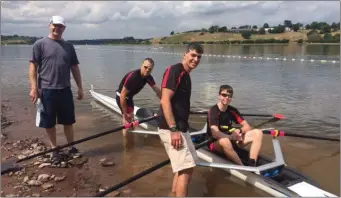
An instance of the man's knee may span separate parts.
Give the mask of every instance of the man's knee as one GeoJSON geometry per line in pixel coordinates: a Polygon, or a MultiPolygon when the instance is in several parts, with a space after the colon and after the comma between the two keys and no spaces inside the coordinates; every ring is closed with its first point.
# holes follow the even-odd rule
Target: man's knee
{"type": "Polygon", "coordinates": [[[232,142],[227,138],[220,138],[218,142],[223,149],[231,150],[233,149],[232,142]]]}
{"type": "Polygon", "coordinates": [[[64,132],[68,133],[72,133],[73,131],[73,124],[66,124],[68,125],[63,125],[64,127],[64,132]]]}
{"type": "Polygon", "coordinates": [[[192,175],[194,169],[192,168],[188,168],[183,170],[182,170],[177,173],[179,175],[177,176],[184,175],[190,175],[188,176],[192,175]]]}
{"type": "Polygon", "coordinates": [[[263,134],[262,130],[258,129],[255,129],[254,132],[254,137],[257,139],[262,139],[263,135],[263,134]]]}
{"type": "Polygon", "coordinates": [[[184,184],[182,185],[187,185],[189,182],[192,176],[193,172],[194,169],[192,168],[187,168],[189,169],[185,169],[178,172],[178,182],[184,184]]]}

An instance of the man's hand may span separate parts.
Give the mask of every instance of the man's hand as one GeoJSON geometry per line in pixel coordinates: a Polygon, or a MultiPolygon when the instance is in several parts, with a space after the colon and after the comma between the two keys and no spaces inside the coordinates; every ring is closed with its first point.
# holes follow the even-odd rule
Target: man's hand
{"type": "Polygon", "coordinates": [[[237,141],[238,142],[239,141],[243,141],[243,137],[241,131],[238,129],[237,129],[233,131],[230,137],[231,137],[230,140],[237,141]]]}
{"type": "Polygon", "coordinates": [[[132,118],[132,115],[128,113],[123,115],[124,119],[128,122],[131,122],[132,118]]]}
{"type": "Polygon", "coordinates": [[[78,100],[82,100],[84,96],[84,94],[83,89],[78,89],[78,93],[77,91],[78,95],[77,98],[78,100]]]}
{"type": "Polygon", "coordinates": [[[182,140],[181,132],[177,131],[179,132],[171,132],[171,145],[174,147],[172,148],[179,150],[177,149],[181,148],[183,143],[182,140]]]}
{"type": "Polygon", "coordinates": [[[33,103],[34,104],[35,104],[37,100],[40,96],[38,89],[33,88],[32,90],[31,88],[30,94],[31,100],[33,103]]]}
{"type": "MultiPolygon", "coordinates": [[[[123,121],[125,125],[128,124],[134,120],[133,117],[134,116],[130,113],[126,114],[124,114],[123,117],[123,121]]],[[[130,128],[132,130],[136,127],[134,126],[130,128]]]]}

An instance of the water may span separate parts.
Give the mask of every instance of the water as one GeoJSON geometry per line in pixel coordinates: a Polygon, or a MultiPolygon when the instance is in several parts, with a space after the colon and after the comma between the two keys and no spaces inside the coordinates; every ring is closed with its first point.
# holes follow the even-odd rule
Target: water
{"type": "MultiPolygon", "coordinates": [[[[340,61],[340,45],[251,45],[210,45],[205,47],[205,54],[229,55],[237,57],[230,57],[204,56],[198,68],[191,73],[192,83],[192,109],[205,110],[216,103],[218,89],[221,84],[228,84],[232,86],[235,93],[231,104],[245,113],[280,113],[285,115],[287,119],[266,127],[276,127],[287,132],[339,138],[340,132],[340,64],[326,63],[317,60],[340,61]],[[238,56],[260,56],[287,60],[277,60],[238,58],[238,56]],[[316,61],[297,61],[303,59],[316,61]],[[294,57],[296,61],[290,61],[294,57]]],[[[84,100],[75,102],[77,115],[76,138],[81,138],[119,126],[121,122],[121,118],[111,111],[93,101],[89,92],[90,84],[94,85],[96,91],[113,97],[122,77],[129,71],[139,67],[145,57],[152,57],[156,63],[153,74],[156,83],[160,85],[165,68],[180,61],[184,50],[182,46],[164,46],[156,49],[149,46],[75,46],[79,58],[85,94],[84,100]]],[[[339,195],[340,191],[339,168],[329,174],[324,173],[318,174],[318,170],[324,167],[328,168],[328,163],[338,164],[340,160],[339,153],[335,156],[327,157],[332,153],[339,151],[339,144],[322,141],[313,141],[304,139],[284,138],[281,141],[286,162],[290,165],[311,176],[319,182],[324,189],[339,195]],[[319,155],[328,156],[322,159],[319,155]]],[[[35,108],[31,103],[29,97],[29,82],[28,75],[31,46],[1,46],[1,69],[2,97],[9,99],[15,103],[26,104],[30,107],[35,108]]],[[[136,146],[137,152],[131,153],[130,160],[126,161],[121,149],[121,134],[117,133],[106,137],[93,140],[80,145],[82,150],[87,152],[91,156],[112,155],[133,167],[151,162],[156,163],[166,157],[164,150],[156,137],[150,137],[134,136],[138,140],[136,146]]],[[[194,196],[262,196],[266,195],[261,191],[237,181],[221,170],[209,170],[200,166],[196,172],[190,192],[194,196]]],[[[157,109],[159,105],[158,99],[150,87],[146,86],[135,98],[134,103],[139,106],[157,109]]],[[[159,189],[154,195],[165,196],[171,185],[171,174],[170,169],[163,168],[163,172],[168,175],[161,178],[155,187],[159,189]]],[[[199,127],[203,126],[203,118],[191,117],[192,123],[199,127]]],[[[271,147],[266,142],[263,149],[266,154],[271,154],[271,147]]],[[[251,124],[256,124],[263,120],[252,118],[247,118],[251,124]]],[[[143,189],[137,188],[142,194],[148,190],[145,185],[143,189]]],[[[77,94],[74,81],[72,81],[74,96],[77,94]]],[[[62,133],[59,138],[63,139],[62,133]]]]}

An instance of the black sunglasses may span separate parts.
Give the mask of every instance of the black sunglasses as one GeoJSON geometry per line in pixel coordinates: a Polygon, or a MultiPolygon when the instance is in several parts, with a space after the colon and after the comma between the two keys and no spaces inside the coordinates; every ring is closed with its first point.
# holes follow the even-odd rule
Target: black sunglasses
{"type": "Polygon", "coordinates": [[[150,71],[154,68],[149,68],[148,66],[143,66],[144,68],[145,69],[150,71]]]}
{"type": "Polygon", "coordinates": [[[226,97],[231,98],[232,98],[232,94],[221,93],[223,94],[219,94],[222,96],[226,98],[226,97]]]}

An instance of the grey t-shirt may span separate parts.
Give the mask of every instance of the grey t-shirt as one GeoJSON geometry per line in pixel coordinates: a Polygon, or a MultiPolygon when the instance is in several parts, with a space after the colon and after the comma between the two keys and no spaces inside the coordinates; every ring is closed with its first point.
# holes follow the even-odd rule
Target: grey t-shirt
{"type": "Polygon", "coordinates": [[[38,63],[38,88],[57,89],[61,89],[66,88],[71,86],[70,81],[71,66],[79,63],[74,46],[70,43],[63,40],[54,40],[48,37],[44,37],[44,38],[37,40],[33,45],[32,57],[29,61],[38,63]]]}

